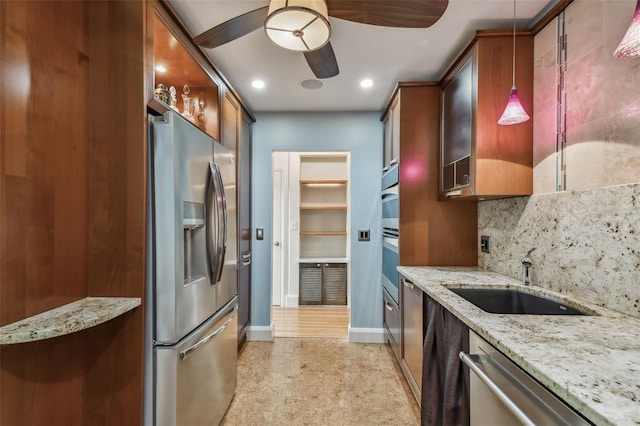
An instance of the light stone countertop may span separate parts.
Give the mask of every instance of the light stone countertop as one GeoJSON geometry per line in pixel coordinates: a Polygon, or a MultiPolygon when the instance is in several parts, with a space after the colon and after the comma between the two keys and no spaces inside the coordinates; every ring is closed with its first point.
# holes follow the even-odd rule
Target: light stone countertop
{"type": "Polygon", "coordinates": [[[141,304],[141,298],[90,297],[82,299],[22,320],[0,327],[0,345],[22,343],[52,338],[76,332],[106,322],[135,308],[141,304]]]}
{"type": "Polygon", "coordinates": [[[527,291],[561,300],[568,306],[581,307],[597,315],[589,316],[565,316],[494,314],[483,311],[444,287],[523,287],[521,282],[496,273],[471,268],[457,267],[401,267],[397,270],[477,333],[588,419],[598,425],[640,425],[640,319],[636,318],[536,286],[526,287],[527,291]]]}

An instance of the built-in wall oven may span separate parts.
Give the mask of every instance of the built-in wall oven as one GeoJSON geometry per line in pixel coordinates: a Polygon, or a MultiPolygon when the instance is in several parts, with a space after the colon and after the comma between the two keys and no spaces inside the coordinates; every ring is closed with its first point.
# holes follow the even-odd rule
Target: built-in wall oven
{"type": "Polygon", "coordinates": [[[397,164],[384,172],[382,178],[382,240],[382,263],[381,278],[383,286],[383,319],[386,332],[386,339],[399,361],[401,357],[401,324],[399,300],[397,265],[399,265],[399,203],[398,168],[397,164]]]}
{"type": "Polygon", "coordinates": [[[398,285],[398,276],[397,267],[399,263],[399,203],[398,166],[396,164],[383,174],[382,181],[382,235],[383,239],[382,246],[382,277],[383,287],[397,304],[399,300],[398,285]]]}

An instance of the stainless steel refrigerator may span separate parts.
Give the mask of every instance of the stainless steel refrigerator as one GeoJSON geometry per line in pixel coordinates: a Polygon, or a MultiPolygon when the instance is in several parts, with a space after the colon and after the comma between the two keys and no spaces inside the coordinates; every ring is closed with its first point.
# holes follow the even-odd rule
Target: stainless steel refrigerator
{"type": "Polygon", "coordinates": [[[220,422],[233,396],[236,386],[237,338],[237,269],[235,161],[234,154],[177,113],[168,112],[161,116],[149,116],[149,166],[147,299],[145,364],[145,425],[215,425],[220,422]]]}

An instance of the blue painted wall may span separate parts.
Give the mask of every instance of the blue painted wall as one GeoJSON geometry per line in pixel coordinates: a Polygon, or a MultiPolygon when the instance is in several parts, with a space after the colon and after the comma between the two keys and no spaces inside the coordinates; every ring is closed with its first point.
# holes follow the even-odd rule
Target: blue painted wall
{"type": "Polygon", "coordinates": [[[259,241],[254,238],[252,250],[251,326],[269,326],[271,322],[271,201],[271,155],[274,150],[302,151],[347,150],[351,152],[351,305],[351,328],[382,328],[382,294],[380,280],[381,250],[381,224],[380,187],[382,156],[382,124],[379,120],[379,113],[361,112],[315,113],[264,113],[256,114],[257,121],[253,128],[252,223],[254,228],[265,228],[264,240],[259,241]],[[371,242],[360,242],[356,239],[358,228],[371,228],[371,242]]]}

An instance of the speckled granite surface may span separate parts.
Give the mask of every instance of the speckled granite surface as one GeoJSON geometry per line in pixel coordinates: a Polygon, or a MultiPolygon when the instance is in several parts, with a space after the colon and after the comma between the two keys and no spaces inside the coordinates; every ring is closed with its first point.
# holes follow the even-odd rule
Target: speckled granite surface
{"type": "Polygon", "coordinates": [[[19,321],[0,327],[0,344],[9,344],[22,343],[50,338],[72,333],[103,323],[137,307],[142,303],[140,298],[88,297],[60,307],[19,321]]]}
{"type": "Polygon", "coordinates": [[[479,253],[479,265],[484,269],[501,273],[518,279],[522,275],[520,260],[529,248],[537,248],[530,256],[533,261],[532,275],[535,284],[577,297],[584,300],[640,318],[640,183],[583,190],[479,202],[478,221],[479,234],[491,236],[491,253],[479,253]]]}
{"type": "Polygon", "coordinates": [[[560,298],[568,305],[585,307],[599,315],[589,316],[557,316],[503,315],[486,313],[447,289],[445,286],[484,286],[497,287],[512,286],[523,287],[519,281],[491,272],[468,268],[399,267],[398,270],[429,295],[458,317],[473,330],[492,344],[596,425],[640,425],[640,320],[636,318],[536,286],[528,288],[533,292],[560,298]]]}

